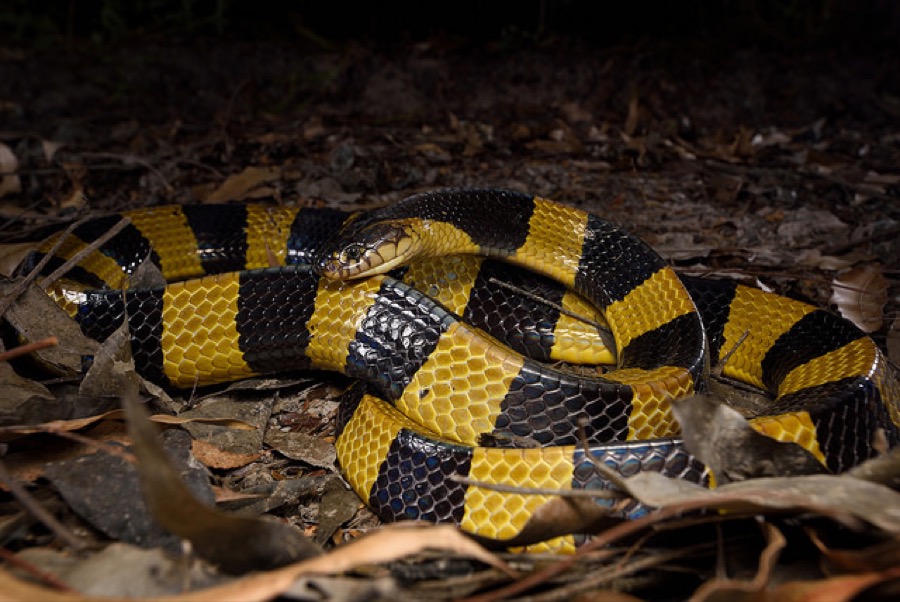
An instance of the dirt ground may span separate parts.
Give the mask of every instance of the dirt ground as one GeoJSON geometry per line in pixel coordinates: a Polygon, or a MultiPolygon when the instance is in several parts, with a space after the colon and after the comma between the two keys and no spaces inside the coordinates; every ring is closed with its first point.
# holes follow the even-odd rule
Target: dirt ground
{"type": "MultiPolygon", "coordinates": [[[[5,244],[33,240],[87,212],[104,212],[169,203],[246,201],[353,208],[383,205],[414,192],[442,187],[499,187],[533,193],[593,211],[642,237],[684,274],[724,275],[839,311],[865,328],[896,363],[900,358],[900,55],[896,49],[849,40],[845,44],[765,48],[719,40],[639,38],[605,47],[556,37],[545,41],[510,37],[478,42],[436,34],[426,39],[379,44],[354,39],[323,45],[263,39],[137,39],[102,45],[61,43],[42,48],[0,44],[0,236],[5,244]]],[[[763,588],[789,582],[844,588],[848,601],[869,586],[897,593],[897,532],[883,526],[855,539],[841,529],[824,529],[830,543],[798,534],[811,526],[787,521],[776,527],[736,529],[735,541],[752,540],[750,560],[736,552],[726,559],[734,573],[716,571],[715,554],[660,543],[648,557],[677,567],[660,583],[658,566],[636,569],[570,590],[606,562],[600,551],[532,592],[542,600],[613,588],[621,599],[680,599],[698,587],[731,592],[726,575],[763,588]],[[779,537],[789,540],[778,572],[768,565],[779,537]]],[[[262,507],[329,545],[354,538],[375,520],[351,500],[343,522],[325,528],[316,512],[332,471],[311,456],[311,439],[329,435],[330,409],[312,402],[331,403],[340,382],[325,378],[310,385],[305,377],[286,386],[293,403],[270,415],[271,424],[309,436],[300,444],[266,439],[266,450],[222,444],[218,452],[194,450],[213,473],[219,503],[235,502],[226,491],[254,492],[288,478],[306,477],[304,493],[294,490],[291,505],[262,507]]],[[[309,578],[291,594],[299,599],[410,596],[442,600],[491,590],[505,582],[501,569],[463,563],[470,552],[450,545],[455,554],[442,557],[420,552],[413,562],[356,570],[348,577],[309,578]]],[[[71,529],[93,545],[109,539],[96,524],[87,529],[59,500],[40,466],[48,457],[5,438],[11,472],[48,500],[71,529]]],[[[25,535],[6,536],[4,558],[50,544],[47,532],[30,526],[25,535]]],[[[557,564],[541,559],[509,561],[526,573],[557,564]]],[[[15,516],[16,499],[0,493],[3,516],[15,516]]],[[[105,571],[122,573],[121,559],[106,558],[105,571]]],[[[55,461],[85,452],[56,449],[55,461]]],[[[49,567],[31,555],[17,563],[49,567]]],[[[223,583],[205,574],[193,583],[223,583]]],[[[191,440],[172,443],[178,450],[191,448],[191,440]]],[[[176,399],[176,410],[192,406],[176,399]]]]}

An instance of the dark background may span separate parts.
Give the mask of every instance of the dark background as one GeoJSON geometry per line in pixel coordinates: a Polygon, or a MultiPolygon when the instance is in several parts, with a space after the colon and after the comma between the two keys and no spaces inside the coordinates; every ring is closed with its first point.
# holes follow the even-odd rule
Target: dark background
{"type": "Polygon", "coordinates": [[[897,5],[889,0],[863,0],[848,3],[836,0],[791,1],[713,0],[706,2],[670,2],[651,0],[628,2],[599,2],[587,0],[554,0],[511,2],[462,1],[435,3],[408,0],[384,2],[261,1],[256,2],[193,0],[111,0],[101,1],[7,0],[0,8],[0,31],[7,41],[40,44],[88,39],[97,42],[120,41],[141,35],[226,35],[246,39],[258,38],[330,42],[358,39],[397,43],[427,39],[438,34],[456,36],[471,40],[496,42],[509,37],[575,36],[596,46],[608,46],[643,37],[698,41],[727,38],[735,42],[789,47],[799,43],[870,45],[895,42],[900,28],[897,5]]]}

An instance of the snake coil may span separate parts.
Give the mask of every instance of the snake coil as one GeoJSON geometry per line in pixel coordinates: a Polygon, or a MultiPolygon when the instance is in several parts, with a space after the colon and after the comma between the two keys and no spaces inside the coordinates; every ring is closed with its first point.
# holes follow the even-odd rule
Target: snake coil
{"type": "MultiPolygon", "coordinates": [[[[770,392],[772,404],[750,422],[762,434],[801,445],[831,471],[840,472],[875,454],[871,437],[880,428],[892,446],[900,439],[900,393],[876,344],[848,322],[816,307],[731,282],[678,277],[648,245],[599,217],[562,204],[509,191],[465,189],[425,193],[357,217],[335,211],[247,205],[156,207],[125,212],[132,224],[87,257],[49,292],[78,321],[87,335],[102,340],[124,322],[130,327],[135,367],[148,379],[169,386],[207,385],[270,372],[308,368],[337,371],[364,382],[340,409],[336,447],[341,467],[354,489],[384,520],[415,519],[457,523],[470,532],[492,539],[513,540],[548,496],[506,493],[460,483],[453,474],[484,482],[553,489],[609,487],[594,471],[592,460],[600,460],[626,476],[646,469],[699,482],[706,478],[704,467],[682,447],[669,407],[680,398],[702,389],[705,364],[720,358],[748,333],[725,364],[723,374],[770,392]],[[611,328],[616,349],[606,349],[597,336],[587,345],[560,325],[584,330],[568,313],[525,301],[489,283],[507,277],[582,314],[598,309],[611,328]],[[597,377],[548,366],[542,359],[615,360],[615,369],[597,377]],[[129,276],[147,259],[171,282],[163,288],[129,290],[129,276]],[[456,253],[485,255],[535,270],[583,296],[494,262],[448,257],[456,253]],[[543,447],[484,447],[487,437],[539,444],[543,447]],[[390,274],[440,296],[440,304],[401,280],[381,274],[353,280],[341,279],[394,269],[390,274]],[[512,339],[519,353],[497,343],[515,316],[512,339]],[[577,447],[579,424],[584,424],[590,450],[577,447]],[[401,268],[410,255],[430,257],[401,268]]],[[[120,219],[110,215],[82,225],[58,247],[46,270],[53,270],[120,219]]],[[[52,247],[54,240],[45,242],[22,266],[27,271],[52,247]]],[[[570,549],[577,541],[571,535],[546,543],[548,549],[570,549]]]]}

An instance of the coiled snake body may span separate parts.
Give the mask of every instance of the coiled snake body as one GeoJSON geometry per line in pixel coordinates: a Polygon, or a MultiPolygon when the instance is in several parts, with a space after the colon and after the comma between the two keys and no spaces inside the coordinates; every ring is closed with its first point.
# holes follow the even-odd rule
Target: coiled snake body
{"type": "MultiPolygon", "coordinates": [[[[466,530],[491,539],[513,539],[548,496],[499,492],[457,482],[450,475],[468,476],[476,481],[555,489],[606,487],[577,441],[580,420],[591,448],[587,453],[626,475],[646,469],[696,481],[705,479],[704,467],[682,448],[669,408],[677,399],[703,389],[704,366],[734,348],[723,374],[770,392],[772,405],[750,423],[764,435],[800,444],[834,473],[873,455],[872,434],[881,428],[892,445],[898,440],[900,396],[876,344],[848,322],[809,305],[725,281],[679,278],[645,243],[596,216],[553,202],[503,190],[453,190],[417,195],[383,209],[349,219],[339,212],[253,206],[160,207],[127,212],[133,223],[81,263],[52,293],[92,337],[102,339],[126,320],[133,336],[132,350],[137,370],[156,382],[178,386],[211,384],[268,372],[310,367],[341,372],[365,382],[341,407],[336,445],[341,466],[352,487],[385,521],[409,518],[458,523],[466,530]],[[605,316],[615,340],[616,368],[601,376],[577,375],[507,349],[481,330],[501,336],[506,315],[528,315],[537,328],[512,334],[520,350],[545,358],[590,361],[607,353],[601,342],[566,344],[575,335],[554,333],[554,324],[572,321],[563,314],[486,288],[482,271],[504,274],[504,267],[443,257],[449,253],[479,253],[535,269],[581,294],[605,316]],[[405,276],[425,290],[452,283],[456,287],[437,303],[409,285],[382,274],[348,282],[333,280],[393,268],[410,254],[439,256],[438,268],[424,262],[405,269],[405,276]],[[159,288],[126,291],[129,275],[148,257],[168,280],[191,278],[159,288]],[[544,446],[517,448],[479,446],[485,435],[544,446]],[[290,266],[266,269],[276,261],[290,266]]],[[[86,223],[58,251],[48,270],[107,229],[117,216],[86,223]]],[[[542,294],[570,299],[561,304],[588,313],[590,307],[539,279],[542,294]]],[[[553,549],[570,549],[575,540],[567,536],[546,544],[553,549]]],[[[49,241],[26,262],[26,269],[51,247],[49,241]]]]}

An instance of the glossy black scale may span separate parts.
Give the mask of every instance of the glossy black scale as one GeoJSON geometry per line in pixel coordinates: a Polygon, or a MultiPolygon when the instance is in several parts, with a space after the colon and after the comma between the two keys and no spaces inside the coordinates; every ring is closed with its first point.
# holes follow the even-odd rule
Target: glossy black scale
{"type": "Polygon", "coordinates": [[[236,327],[239,334],[239,346],[248,365],[257,372],[266,373],[281,370],[295,370],[308,367],[309,363],[305,354],[310,338],[308,324],[313,312],[319,278],[305,268],[289,267],[241,272],[236,327]]]}
{"type": "Polygon", "coordinates": [[[498,436],[508,435],[544,445],[566,445],[579,443],[578,419],[586,419],[585,432],[588,442],[608,442],[622,439],[628,433],[628,416],[632,395],[630,387],[614,383],[598,384],[591,379],[579,379],[561,372],[550,370],[545,366],[527,359],[524,366],[513,380],[501,406],[501,414],[496,420],[494,432],[498,436]]]}
{"type": "Polygon", "coordinates": [[[479,328],[501,340],[511,348],[535,360],[550,361],[554,329],[560,315],[559,307],[567,290],[555,281],[496,260],[484,260],[481,266],[462,317],[463,321],[479,328]],[[529,296],[519,295],[518,290],[526,292],[529,296]],[[507,285],[497,284],[497,280],[507,285]]]}

